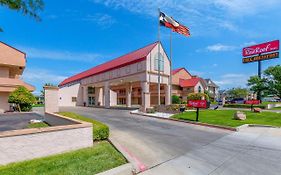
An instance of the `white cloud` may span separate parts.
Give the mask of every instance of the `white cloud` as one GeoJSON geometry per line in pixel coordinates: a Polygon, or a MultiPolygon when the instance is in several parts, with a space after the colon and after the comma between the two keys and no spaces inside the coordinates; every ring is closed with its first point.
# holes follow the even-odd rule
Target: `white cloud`
{"type": "Polygon", "coordinates": [[[249,75],[241,74],[231,73],[227,73],[229,74],[225,74],[220,77],[219,78],[218,80],[214,81],[217,85],[221,86],[221,89],[225,88],[240,87],[246,87],[247,81],[249,77],[249,75]]]}
{"type": "Polygon", "coordinates": [[[129,11],[133,13],[150,16],[156,19],[157,13],[157,9],[160,8],[160,9],[184,24],[190,27],[193,35],[195,34],[202,35],[205,31],[214,32],[219,28],[227,29],[227,30],[239,32],[240,31],[239,27],[243,28],[243,26],[238,26],[234,23],[229,21],[234,21],[233,18],[240,18],[248,16],[256,16],[264,12],[269,12],[273,9],[281,5],[281,0],[213,0],[155,0],[141,0],[137,1],[127,0],[91,0],[92,2],[102,4],[108,7],[116,9],[124,9],[129,11]]]}
{"type": "Polygon", "coordinates": [[[231,51],[235,49],[236,47],[234,46],[226,45],[218,43],[217,44],[211,45],[206,47],[206,50],[212,52],[229,51],[231,51]]]}
{"type": "Polygon", "coordinates": [[[43,69],[31,69],[27,68],[24,72],[22,78],[23,80],[32,84],[38,84],[38,83],[42,85],[46,83],[51,83],[56,85],[57,84],[67,78],[66,76],[60,75],[57,74],[49,70],[43,69]]]}
{"type": "Polygon", "coordinates": [[[96,53],[84,52],[74,52],[70,51],[54,50],[50,50],[38,48],[30,47],[24,47],[18,46],[17,48],[24,51],[27,55],[28,58],[45,59],[59,60],[78,61],[83,62],[87,62],[98,61],[96,60],[104,57],[104,56],[100,54],[96,53]]]}
{"type": "Polygon", "coordinates": [[[100,26],[105,27],[109,27],[115,23],[116,23],[116,20],[111,16],[107,14],[106,14],[96,13],[98,14],[90,15],[85,16],[87,17],[82,18],[82,20],[87,21],[94,22],[98,24],[100,26]]]}

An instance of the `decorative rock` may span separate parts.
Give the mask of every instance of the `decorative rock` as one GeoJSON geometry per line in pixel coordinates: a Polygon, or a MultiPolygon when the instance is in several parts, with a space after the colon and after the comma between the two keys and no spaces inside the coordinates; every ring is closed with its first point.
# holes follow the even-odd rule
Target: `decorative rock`
{"type": "Polygon", "coordinates": [[[236,120],[246,120],[246,114],[240,111],[238,111],[234,113],[234,117],[232,117],[236,120]]]}
{"type": "Polygon", "coordinates": [[[260,113],[262,111],[261,108],[254,108],[253,111],[257,113],[260,113]]]}

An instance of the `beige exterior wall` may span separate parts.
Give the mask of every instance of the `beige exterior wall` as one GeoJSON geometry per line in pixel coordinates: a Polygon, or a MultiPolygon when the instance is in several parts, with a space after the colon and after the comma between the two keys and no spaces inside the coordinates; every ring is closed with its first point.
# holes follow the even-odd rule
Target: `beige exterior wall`
{"type": "Polygon", "coordinates": [[[8,92],[0,92],[0,113],[2,113],[9,110],[10,106],[8,102],[8,98],[9,94],[8,92]]]}
{"type": "Polygon", "coordinates": [[[5,65],[13,66],[22,67],[24,68],[26,63],[25,56],[25,54],[5,44],[1,42],[0,43],[0,56],[1,60],[0,64],[5,65]]]}
{"type": "Polygon", "coordinates": [[[191,79],[192,77],[190,74],[183,69],[181,70],[172,76],[172,80],[173,84],[178,85],[179,85],[179,80],[182,79],[191,79]]]}
{"type": "Polygon", "coordinates": [[[0,66],[0,78],[9,78],[9,68],[8,67],[0,66]]]}
{"type": "Polygon", "coordinates": [[[45,108],[44,106],[45,112],[51,113],[54,113],[59,112],[59,94],[58,96],[59,89],[56,87],[45,86],[44,88],[45,104],[45,108]]]}
{"type": "Polygon", "coordinates": [[[199,92],[199,87],[201,87],[201,93],[204,93],[204,88],[202,83],[200,82],[198,82],[196,86],[194,88],[194,92],[197,93],[199,92]]]}
{"type": "Polygon", "coordinates": [[[59,106],[75,106],[79,104],[77,104],[78,102],[81,106],[83,103],[83,101],[81,104],[82,98],[82,94],[81,96],[82,91],[81,88],[80,83],[78,83],[73,85],[64,87],[59,89],[59,106]],[[76,101],[72,101],[72,97],[75,97],[76,99],[76,101]]]}

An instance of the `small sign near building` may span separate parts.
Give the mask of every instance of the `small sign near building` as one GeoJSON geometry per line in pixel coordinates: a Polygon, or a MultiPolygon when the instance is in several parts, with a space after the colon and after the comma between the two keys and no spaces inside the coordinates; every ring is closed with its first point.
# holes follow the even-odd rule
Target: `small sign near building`
{"type": "Polygon", "coordinates": [[[189,100],[187,105],[188,107],[201,108],[207,108],[207,101],[205,100],[189,100]]]}
{"type": "Polygon", "coordinates": [[[207,101],[205,100],[189,100],[187,104],[188,107],[193,107],[197,109],[196,114],[196,121],[198,121],[199,117],[199,109],[202,108],[207,108],[207,101]]]}

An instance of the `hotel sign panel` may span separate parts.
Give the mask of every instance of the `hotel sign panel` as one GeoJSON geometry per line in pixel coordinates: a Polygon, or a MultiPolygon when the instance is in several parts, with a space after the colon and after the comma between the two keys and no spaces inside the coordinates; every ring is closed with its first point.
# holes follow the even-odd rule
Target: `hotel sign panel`
{"type": "Polygon", "coordinates": [[[279,40],[276,40],[272,41],[256,45],[243,48],[242,53],[243,57],[243,63],[246,63],[260,61],[267,60],[280,57],[279,56],[279,51],[278,53],[279,47],[279,40]]]}

